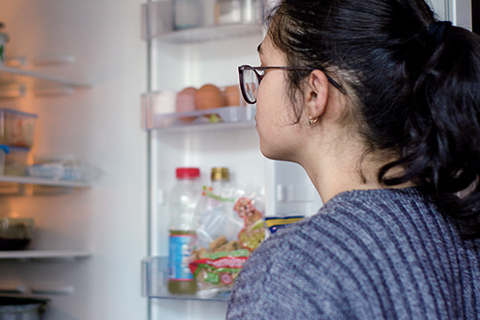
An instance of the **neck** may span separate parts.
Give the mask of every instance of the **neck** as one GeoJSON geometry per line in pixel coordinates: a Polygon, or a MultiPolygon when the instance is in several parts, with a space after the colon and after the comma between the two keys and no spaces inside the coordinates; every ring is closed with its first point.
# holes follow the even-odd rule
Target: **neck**
{"type": "Polygon", "coordinates": [[[323,201],[325,203],[338,194],[345,191],[356,190],[362,190],[386,188],[403,188],[413,186],[412,182],[394,186],[386,186],[378,181],[378,170],[393,159],[385,156],[386,155],[372,154],[363,155],[364,150],[360,144],[344,142],[342,149],[337,144],[335,150],[324,150],[316,155],[308,157],[308,160],[301,164],[305,169],[323,201]],[[374,159],[384,159],[380,161],[374,159]]]}

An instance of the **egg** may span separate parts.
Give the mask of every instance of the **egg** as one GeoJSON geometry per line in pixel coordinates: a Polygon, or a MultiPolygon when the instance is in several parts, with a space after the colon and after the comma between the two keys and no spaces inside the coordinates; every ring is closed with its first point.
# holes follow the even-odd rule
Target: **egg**
{"type": "MultiPolygon", "coordinates": [[[[176,103],[176,112],[180,113],[187,112],[191,112],[196,110],[195,97],[197,89],[193,87],[187,87],[181,91],[177,94],[176,103]]],[[[185,122],[190,122],[196,119],[196,116],[189,116],[187,117],[180,117],[181,120],[185,122]]]]}
{"type": "Polygon", "coordinates": [[[221,90],[216,86],[212,84],[206,84],[199,88],[195,94],[195,103],[198,110],[204,110],[218,108],[222,107],[226,105],[226,100],[223,96],[221,90]]]}
{"type": "Polygon", "coordinates": [[[242,105],[240,101],[240,90],[238,85],[231,85],[233,86],[229,86],[225,87],[223,92],[225,99],[226,97],[227,106],[238,106],[242,105]]]}

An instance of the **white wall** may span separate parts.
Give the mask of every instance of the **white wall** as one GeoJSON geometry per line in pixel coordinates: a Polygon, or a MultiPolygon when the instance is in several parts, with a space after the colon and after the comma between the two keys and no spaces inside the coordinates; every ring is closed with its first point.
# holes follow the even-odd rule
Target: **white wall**
{"type": "MultiPolygon", "coordinates": [[[[82,249],[92,252],[92,258],[69,261],[0,261],[0,281],[56,283],[74,286],[75,292],[69,295],[51,295],[52,302],[47,319],[58,320],[116,320],[147,319],[147,299],[141,296],[141,259],[147,255],[147,135],[141,128],[140,94],[146,90],[147,68],[146,44],[141,38],[141,0],[81,0],[15,0],[0,0],[0,20],[6,24],[5,30],[11,39],[7,46],[7,56],[21,55],[30,58],[46,54],[64,54],[76,56],[73,65],[42,67],[37,70],[88,81],[93,85],[69,95],[49,97],[26,97],[13,100],[0,100],[0,108],[15,108],[39,114],[38,127],[33,154],[71,154],[103,169],[105,174],[92,188],[78,189],[71,194],[15,197],[0,196],[0,215],[13,209],[23,216],[35,217],[38,229],[32,249],[82,249]]],[[[25,68],[35,67],[30,64],[25,68]]]]}

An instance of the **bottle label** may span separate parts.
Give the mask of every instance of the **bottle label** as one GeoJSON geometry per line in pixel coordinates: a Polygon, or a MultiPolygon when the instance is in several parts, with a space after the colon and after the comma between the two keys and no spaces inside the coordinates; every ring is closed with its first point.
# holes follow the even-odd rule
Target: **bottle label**
{"type": "Polygon", "coordinates": [[[193,276],[190,270],[189,266],[192,249],[195,241],[196,237],[195,235],[169,235],[169,255],[168,274],[169,280],[181,281],[185,281],[192,280],[193,276]]]}

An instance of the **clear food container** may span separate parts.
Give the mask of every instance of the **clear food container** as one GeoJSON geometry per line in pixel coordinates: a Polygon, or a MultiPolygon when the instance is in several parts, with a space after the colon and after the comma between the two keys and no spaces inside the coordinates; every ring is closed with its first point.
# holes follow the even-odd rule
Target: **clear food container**
{"type": "Polygon", "coordinates": [[[28,113],[10,109],[0,109],[0,143],[12,146],[25,147],[29,148],[33,146],[35,129],[36,122],[38,115],[32,113],[28,113]]]}
{"type": "Polygon", "coordinates": [[[2,175],[4,174],[4,170],[5,160],[6,154],[10,152],[10,150],[9,146],[5,145],[0,145],[0,175],[2,175]]]}
{"type": "Polygon", "coordinates": [[[34,220],[30,218],[20,218],[0,217],[0,250],[17,250],[25,248],[31,241],[33,235],[34,229],[34,220]]]}
{"type": "Polygon", "coordinates": [[[15,176],[25,176],[27,172],[27,168],[30,163],[30,149],[21,147],[9,146],[10,152],[5,155],[4,170],[4,175],[15,176]]]}

